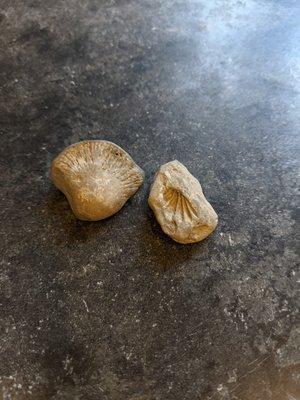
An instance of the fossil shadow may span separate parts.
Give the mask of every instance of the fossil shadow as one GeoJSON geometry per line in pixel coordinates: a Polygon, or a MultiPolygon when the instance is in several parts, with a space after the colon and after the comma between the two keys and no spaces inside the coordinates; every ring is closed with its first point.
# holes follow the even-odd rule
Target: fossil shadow
{"type": "Polygon", "coordinates": [[[77,219],[74,215],[65,196],[54,187],[49,189],[44,206],[44,208],[48,222],[51,226],[52,232],[56,232],[53,239],[59,243],[63,242],[69,244],[78,242],[87,243],[96,237],[101,237],[107,230],[111,223],[111,218],[108,218],[99,222],[82,221],[77,219]]]}
{"type": "Polygon", "coordinates": [[[148,206],[144,211],[146,215],[146,220],[141,229],[141,238],[140,245],[142,254],[147,254],[143,262],[148,268],[156,273],[162,273],[168,270],[174,269],[186,263],[190,258],[208,251],[209,239],[208,239],[201,243],[187,244],[181,244],[174,241],[163,232],[152,211],[148,206]]]}

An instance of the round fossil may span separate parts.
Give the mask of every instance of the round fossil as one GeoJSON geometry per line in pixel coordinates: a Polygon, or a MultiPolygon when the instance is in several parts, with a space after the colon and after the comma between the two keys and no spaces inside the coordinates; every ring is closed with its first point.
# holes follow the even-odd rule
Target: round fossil
{"type": "Polygon", "coordinates": [[[114,214],[119,211],[130,197],[136,192],[143,182],[144,174],[142,170],[124,150],[112,142],[101,140],[87,140],[72,145],[63,150],[53,161],[51,167],[51,178],[56,187],[65,194],[75,215],[79,219],[93,221],[104,219],[114,214]]]}
{"type": "Polygon", "coordinates": [[[164,232],[177,242],[185,244],[197,242],[206,238],[216,227],[218,222],[218,218],[216,213],[204,195],[199,181],[189,172],[185,166],[178,161],[174,160],[161,166],[156,175],[150,191],[148,202],[154,213],[164,232]]]}

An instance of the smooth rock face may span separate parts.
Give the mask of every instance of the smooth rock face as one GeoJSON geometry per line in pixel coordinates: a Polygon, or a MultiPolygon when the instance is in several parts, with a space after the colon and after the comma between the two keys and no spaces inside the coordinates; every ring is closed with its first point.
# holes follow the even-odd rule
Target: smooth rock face
{"type": "Polygon", "coordinates": [[[149,204],[153,211],[164,232],[177,242],[184,244],[198,242],[206,238],[216,228],[218,221],[218,216],[204,195],[199,181],[189,172],[185,166],[178,161],[174,160],[161,166],[157,173],[149,195],[149,204]]]}
{"type": "Polygon", "coordinates": [[[124,150],[115,144],[111,142],[100,140],[91,140],[77,143],[68,147],[53,160],[51,167],[51,178],[56,187],[65,194],[75,215],[78,219],[94,221],[106,218],[114,214],[119,211],[130,197],[136,192],[143,182],[144,174],[142,170],[124,150]]]}

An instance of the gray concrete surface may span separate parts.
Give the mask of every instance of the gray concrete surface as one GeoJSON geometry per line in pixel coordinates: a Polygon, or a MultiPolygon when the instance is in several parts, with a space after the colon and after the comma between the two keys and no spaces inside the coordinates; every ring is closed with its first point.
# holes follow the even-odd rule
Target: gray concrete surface
{"type": "Polygon", "coordinates": [[[289,0],[65,0],[0,0],[0,160],[1,197],[0,342],[0,399],[8,400],[299,400],[299,296],[296,289],[299,278],[296,231],[300,112],[300,2],[289,0]],[[116,216],[102,222],[86,223],[75,220],[64,196],[53,187],[48,176],[50,161],[67,145],[86,138],[111,140],[124,148],[147,173],[143,187],[116,216]],[[184,163],[199,180],[220,218],[218,230],[203,243],[187,246],[176,244],[163,234],[147,205],[149,186],[159,165],[176,158],[184,163]]]}

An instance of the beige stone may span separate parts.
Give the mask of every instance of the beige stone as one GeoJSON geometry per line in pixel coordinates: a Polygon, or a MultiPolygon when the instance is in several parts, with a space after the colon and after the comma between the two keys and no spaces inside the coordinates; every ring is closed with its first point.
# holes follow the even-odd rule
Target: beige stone
{"type": "Polygon", "coordinates": [[[51,167],[51,178],[56,187],[65,194],[75,215],[79,219],[93,221],[100,220],[111,216],[120,210],[129,198],[136,192],[143,182],[144,177],[144,173],[141,169],[124,150],[112,142],[101,140],[88,140],[71,145],[63,150],[53,161],[51,167]]]}
{"type": "Polygon", "coordinates": [[[218,216],[204,195],[199,181],[191,174],[185,166],[178,161],[175,160],[162,165],[159,169],[156,175],[150,191],[148,202],[156,217],[161,226],[162,230],[174,240],[183,244],[198,242],[206,238],[216,228],[218,221],[218,216]]]}

